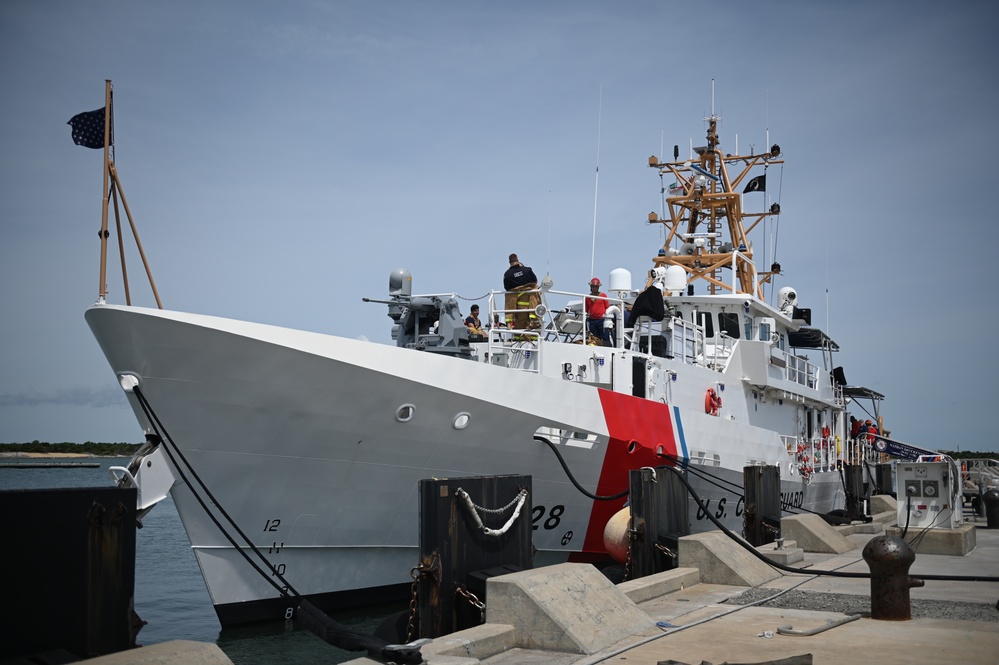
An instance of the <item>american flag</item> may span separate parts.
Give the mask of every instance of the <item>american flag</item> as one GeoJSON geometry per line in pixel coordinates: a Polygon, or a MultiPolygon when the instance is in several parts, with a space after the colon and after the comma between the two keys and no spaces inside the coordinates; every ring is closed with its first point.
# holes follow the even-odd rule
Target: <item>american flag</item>
{"type": "Polygon", "coordinates": [[[97,149],[104,148],[105,107],[96,110],[75,115],[68,123],[72,128],[72,137],[76,145],[97,149]]]}

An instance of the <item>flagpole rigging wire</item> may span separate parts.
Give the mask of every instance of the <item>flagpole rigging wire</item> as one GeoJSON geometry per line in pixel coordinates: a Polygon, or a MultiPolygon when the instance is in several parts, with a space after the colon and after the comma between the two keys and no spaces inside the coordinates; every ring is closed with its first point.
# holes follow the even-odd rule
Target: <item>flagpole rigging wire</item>
{"type": "MultiPolygon", "coordinates": [[[[779,213],[776,217],[774,224],[773,258],[774,263],[777,261],[777,245],[779,237],[779,227],[780,217],[779,213]]],[[[782,196],[782,188],[783,166],[782,164],[779,173],[777,203],[779,207],[782,196]]],[[[774,285],[772,279],[771,284],[771,298],[773,295],[774,285]]]]}
{"type": "Polygon", "coordinates": [[[100,250],[99,302],[103,303],[106,299],[107,289],[106,279],[107,257],[108,219],[110,168],[109,170],[109,146],[111,134],[111,107],[112,91],[111,80],[107,79],[106,86],[104,117],[103,149],[102,217],[101,228],[99,232],[100,250]]]}
{"type": "MultiPolygon", "coordinates": [[[[660,226],[660,233],[661,243],[664,249],[666,241],[666,226],[665,222],[666,218],[666,186],[663,172],[660,168],[659,172],[661,184],[661,213],[663,222],[660,226]]],[[[665,131],[661,128],[661,142],[659,156],[659,161],[663,162],[665,157],[664,152],[665,148],[664,143],[664,137],[665,131]]]]}

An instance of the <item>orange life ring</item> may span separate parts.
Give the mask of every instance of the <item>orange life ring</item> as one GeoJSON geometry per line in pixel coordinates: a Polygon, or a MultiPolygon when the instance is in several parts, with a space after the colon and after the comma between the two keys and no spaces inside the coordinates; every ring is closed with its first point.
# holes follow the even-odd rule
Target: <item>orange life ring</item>
{"type": "Polygon", "coordinates": [[[710,415],[717,416],[719,408],[722,406],[722,399],[713,388],[709,388],[706,393],[705,398],[705,412],[710,415]]]}

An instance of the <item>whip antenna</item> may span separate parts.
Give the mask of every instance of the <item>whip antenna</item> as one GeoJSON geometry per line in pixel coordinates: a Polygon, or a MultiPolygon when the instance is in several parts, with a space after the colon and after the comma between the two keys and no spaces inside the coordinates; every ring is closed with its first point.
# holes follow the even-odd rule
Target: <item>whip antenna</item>
{"type": "Polygon", "coordinates": [[[591,256],[591,268],[590,272],[591,278],[594,273],[595,255],[595,239],[596,233],[597,211],[599,172],[600,144],[600,133],[602,113],[602,84],[601,82],[598,105],[597,151],[596,162],[595,185],[594,202],[593,225],[591,256]]]}
{"type": "Polygon", "coordinates": [[[549,201],[548,224],[547,261],[547,266],[546,264],[547,271],[550,275],[550,265],[551,243],[552,206],[552,193],[550,189],[549,194],[549,201]]]}

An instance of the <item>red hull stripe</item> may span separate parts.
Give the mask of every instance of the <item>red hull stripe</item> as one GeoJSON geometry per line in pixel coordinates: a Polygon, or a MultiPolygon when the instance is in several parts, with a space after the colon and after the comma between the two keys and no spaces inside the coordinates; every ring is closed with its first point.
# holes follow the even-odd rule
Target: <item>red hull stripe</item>
{"type": "MultiPolygon", "coordinates": [[[[661,455],[677,456],[677,449],[670,407],[665,404],[628,395],[600,389],[599,394],[610,438],[595,494],[603,496],[616,494],[628,489],[628,471],[646,466],[664,465],[669,461],[661,455]]],[[[609,519],[624,506],[626,498],[613,501],[595,501],[583,545],[583,552],[604,552],[603,537],[604,528],[609,519]]]]}

